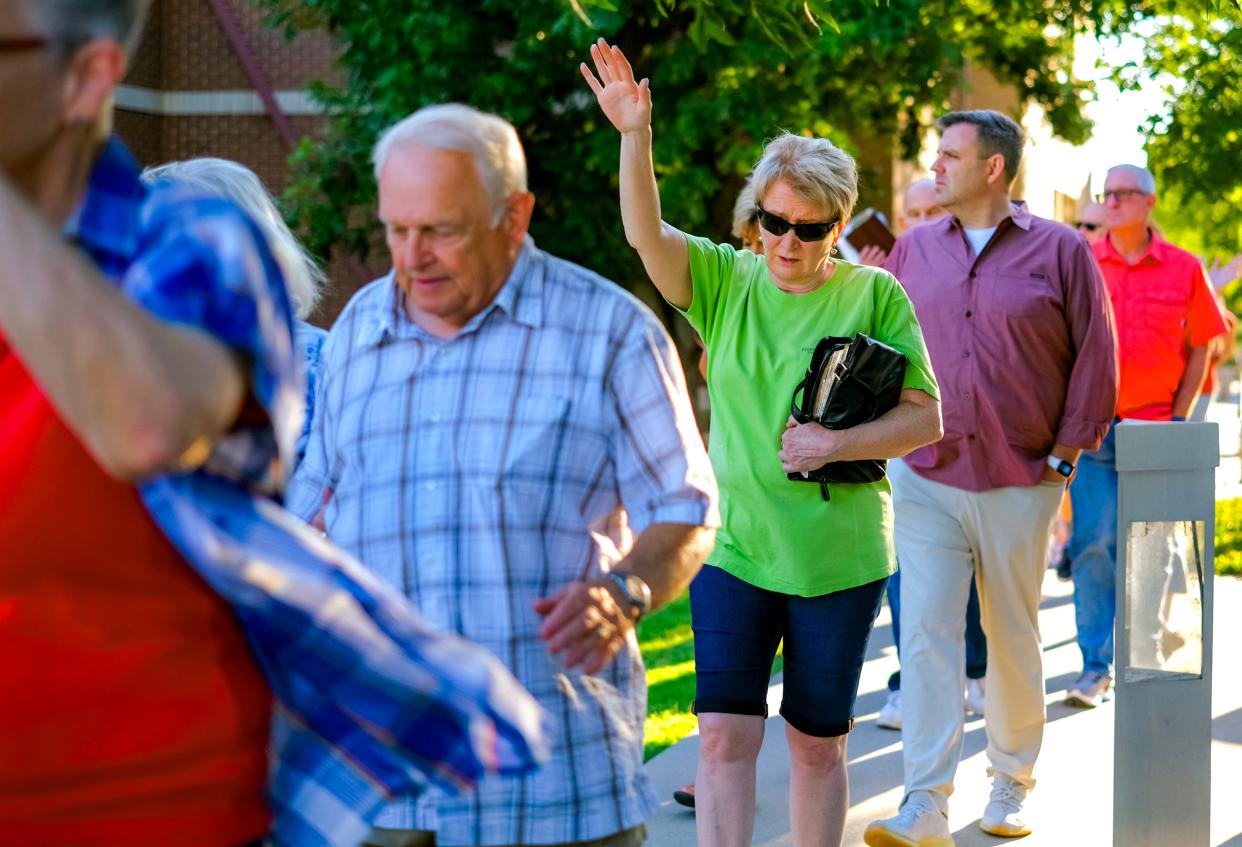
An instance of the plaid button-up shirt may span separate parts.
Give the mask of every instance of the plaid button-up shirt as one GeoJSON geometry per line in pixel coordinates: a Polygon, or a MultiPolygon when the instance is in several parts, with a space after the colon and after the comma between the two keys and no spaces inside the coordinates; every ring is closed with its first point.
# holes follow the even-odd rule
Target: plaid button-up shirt
{"type": "Polygon", "coordinates": [[[305,460],[290,487],[289,508],[304,517],[315,513],[330,489],[325,518],[329,536],[410,597],[428,620],[490,647],[553,717],[551,761],[528,777],[484,779],[473,796],[451,797],[431,790],[416,801],[391,805],[377,821],[383,827],[436,830],[439,845],[559,844],[600,838],[639,824],[658,804],[642,769],[645,675],[634,636],[609,666],[593,677],[565,668],[540,639],[533,603],[567,583],[606,571],[626,548],[624,527],[637,534],[655,522],[716,525],[715,482],[690,407],[679,359],[662,325],[637,300],[605,279],[539,251],[529,239],[495,300],[448,341],[432,337],[409,320],[392,274],[359,291],[338,320],[323,348],[317,411],[305,460]]]}
{"type": "Polygon", "coordinates": [[[87,195],[66,231],[98,267],[131,298],[160,319],[204,330],[248,361],[251,396],[265,411],[217,442],[209,461],[195,473],[156,478],[138,489],[155,522],[208,584],[233,606],[276,698],[268,797],[273,813],[272,843],[284,847],[358,844],[385,802],[434,784],[442,793],[468,788],[486,771],[525,772],[546,756],[539,708],[494,658],[474,645],[428,628],[403,598],[274,503],[302,424],[304,392],[291,334],[290,308],[277,267],[257,228],[227,201],[192,196],[172,184],[143,185],[130,154],[116,140],[109,142],[91,174],[87,195]]]}

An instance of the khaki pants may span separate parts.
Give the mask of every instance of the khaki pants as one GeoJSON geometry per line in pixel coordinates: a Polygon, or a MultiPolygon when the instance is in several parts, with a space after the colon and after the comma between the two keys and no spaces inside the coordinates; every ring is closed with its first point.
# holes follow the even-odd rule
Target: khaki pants
{"type": "Polygon", "coordinates": [[[939,806],[946,808],[962,748],[964,720],[964,621],[972,574],[977,580],[982,624],[988,647],[985,717],[991,775],[1003,774],[1030,788],[1045,725],[1044,688],[1038,614],[1049,532],[1064,492],[1064,485],[1043,483],[1033,487],[1011,487],[975,493],[927,480],[898,460],[890,465],[895,517],[895,540],[902,577],[901,636],[903,726],[902,731],[906,791],[928,791],[939,806]]]}
{"type": "MultiPolygon", "coordinates": [[[[363,847],[436,847],[435,832],[411,830],[397,830],[374,828],[363,847]]],[[[601,839],[562,845],[549,845],[549,847],[640,847],[646,840],[647,835],[646,826],[640,825],[601,839]]]]}

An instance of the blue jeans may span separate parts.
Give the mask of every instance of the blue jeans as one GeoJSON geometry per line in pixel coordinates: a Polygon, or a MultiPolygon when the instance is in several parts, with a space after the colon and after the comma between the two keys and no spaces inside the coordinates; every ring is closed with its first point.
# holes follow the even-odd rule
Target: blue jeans
{"type": "Polygon", "coordinates": [[[1083,454],[1079,461],[1077,474],[1070,488],[1073,522],[1069,551],[1072,562],[1077,638],[1083,661],[1083,670],[1112,675],[1114,654],[1114,623],[1116,608],[1116,563],[1118,482],[1115,461],[1115,423],[1109,430],[1098,451],[1083,454]]]}
{"type": "MultiPolygon", "coordinates": [[[[966,613],[965,648],[965,659],[966,675],[968,679],[980,679],[985,676],[987,664],[987,647],[986,638],[981,625],[978,593],[974,578],[972,578],[966,613]]],[[[894,643],[897,647],[900,663],[900,570],[890,577],[887,590],[891,616],[894,643]]],[[[888,679],[888,688],[891,692],[900,690],[900,667],[888,679]]]]}

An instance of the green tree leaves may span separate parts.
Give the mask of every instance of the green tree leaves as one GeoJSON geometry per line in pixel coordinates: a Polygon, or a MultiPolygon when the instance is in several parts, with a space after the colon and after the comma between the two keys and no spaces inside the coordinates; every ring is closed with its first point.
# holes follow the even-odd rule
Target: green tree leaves
{"type": "Polygon", "coordinates": [[[538,197],[533,233],[543,248],[586,265],[623,284],[641,284],[645,276],[622,234],[617,206],[618,139],[601,115],[576,69],[592,41],[601,36],[623,47],[639,74],[652,80],[657,167],[666,219],[687,230],[724,237],[735,195],[765,140],[783,129],[825,135],[857,155],[865,139],[895,137],[910,155],[933,113],[943,110],[967,60],[986,68],[1047,109],[1057,132],[1075,141],[1089,130],[1080,111],[1085,85],[1068,74],[1074,33],[1125,26],[1133,12],[1123,0],[527,0],[477,0],[465,5],[433,0],[255,0],[270,10],[274,24],[292,28],[326,28],[340,41],[347,83],[339,88],[316,86],[315,95],[332,115],[324,138],[302,144],[293,157],[298,181],[289,194],[293,214],[320,255],[342,246],[363,254],[375,241],[370,148],[381,129],[426,104],[458,100],[503,115],[515,124],[527,149],[531,187],[538,197]]]}

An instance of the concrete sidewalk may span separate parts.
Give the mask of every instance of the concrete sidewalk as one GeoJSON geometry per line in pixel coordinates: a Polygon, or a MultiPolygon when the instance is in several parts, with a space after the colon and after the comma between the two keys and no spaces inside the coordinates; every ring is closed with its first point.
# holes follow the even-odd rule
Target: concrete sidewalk
{"type": "MultiPolygon", "coordinates": [[[[1043,749],[1036,773],[1039,784],[1028,803],[1034,834],[1016,841],[989,837],[977,825],[989,791],[983,719],[973,718],[966,724],[965,747],[951,804],[950,823],[958,847],[1020,843],[1024,847],[1074,847],[1111,844],[1113,712],[1111,703],[1092,711],[1071,710],[1060,702],[1066,686],[1076,678],[1081,662],[1074,638],[1073,606],[1070,588],[1048,571],[1040,620],[1044,639],[1048,720],[1043,749]]],[[[1212,846],[1242,847],[1242,636],[1242,580],[1216,578],[1212,772],[1212,846]]],[[[878,729],[874,721],[886,695],[886,679],[896,665],[887,608],[877,622],[860,684],[856,711],[858,722],[850,740],[851,805],[844,844],[862,845],[862,833],[869,821],[894,814],[903,795],[900,733],[878,729]]],[[[691,736],[652,759],[646,767],[664,803],[648,824],[652,847],[686,847],[695,843],[694,814],[671,801],[672,790],[693,779],[698,747],[697,736],[691,736]]],[[[782,718],[770,718],[758,767],[759,798],[754,845],[773,847],[793,845],[788,822],[788,756],[782,718]]],[[[770,693],[773,715],[781,695],[777,684],[770,693]]]]}

